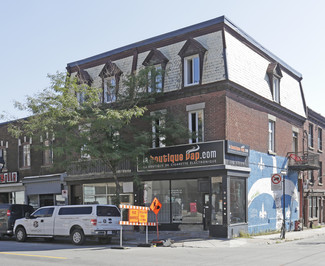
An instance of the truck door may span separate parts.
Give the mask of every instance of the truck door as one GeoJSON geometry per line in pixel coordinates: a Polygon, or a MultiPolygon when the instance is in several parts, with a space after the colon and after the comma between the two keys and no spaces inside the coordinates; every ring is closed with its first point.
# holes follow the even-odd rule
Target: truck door
{"type": "Polygon", "coordinates": [[[30,229],[28,233],[28,234],[39,235],[53,235],[54,221],[53,210],[54,212],[54,207],[45,207],[40,209],[33,213],[32,217],[28,220],[29,224],[28,228],[30,229]]]}

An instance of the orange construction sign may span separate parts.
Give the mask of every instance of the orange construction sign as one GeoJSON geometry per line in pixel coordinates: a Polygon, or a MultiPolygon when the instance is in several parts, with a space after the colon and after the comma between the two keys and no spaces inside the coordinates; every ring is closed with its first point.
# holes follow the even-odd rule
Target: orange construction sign
{"type": "Polygon", "coordinates": [[[139,222],[139,210],[131,209],[129,211],[129,222],[135,223],[139,222]]]}
{"type": "Polygon", "coordinates": [[[148,222],[147,215],[147,211],[145,210],[139,210],[139,223],[146,223],[148,222]]]}
{"type": "Polygon", "coordinates": [[[156,197],[155,197],[151,205],[150,204],[150,209],[157,215],[159,212],[162,206],[162,205],[156,197]]]}

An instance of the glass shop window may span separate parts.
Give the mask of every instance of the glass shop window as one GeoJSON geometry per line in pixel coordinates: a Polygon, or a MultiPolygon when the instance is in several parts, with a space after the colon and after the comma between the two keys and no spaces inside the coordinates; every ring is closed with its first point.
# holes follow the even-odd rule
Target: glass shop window
{"type": "Polygon", "coordinates": [[[222,178],[221,176],[219,177],[212,177],[211,180],[212,185],[211,208],[212,206],[211,215],[212,215],[211,220],[211,224],[216,225],[222,225],[223,223],[223,208],[222,189],[222,178]]]}
{"type": "MultiPolygon", "coordinates": [[[[143,189],[143,201],[145,205],[145,206],[149,207],[155,197],[160,201],[162,205],[161,209],[158,214],[158,217],[159,223],[170,223],[170,182],[167,180],[163,181],[148,181],[144,182],[143,189]]],[[[148,221],[152,222],[156,222],[156,218],[154,213],[150,211],[149,213],[148,211],[148,221]]]]}
{"type": "Polygon", "coordinates": [[[234,178],[230,178],[230,221],[232,224],[239,223],[245,223],[246,221],[246,184],[245,179],[234,178]]]}
{"type": "Polygon", "coordinates": [[[197,178],[193,180],[171,180],[171,192],[172,212],[172,216],[173,222],[190,223],[202,223],[203,207],[203,198],[201,194],[198,189],[198,183],[197,178]]]}

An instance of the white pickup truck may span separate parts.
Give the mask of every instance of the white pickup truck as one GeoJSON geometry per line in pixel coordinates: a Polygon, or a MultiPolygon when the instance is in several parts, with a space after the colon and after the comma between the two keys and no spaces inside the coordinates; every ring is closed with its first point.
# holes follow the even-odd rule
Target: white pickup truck
{"type": "Polygon", "coordinates": [[[14,231],[17,241],[24,242],[29,237],[33,237],[52,238],[56,236],[69,236],[73,244],[77,245],[81,245],[85,242],[85,237],[97,237],[101,243],[109,243],[112,237],[117,235],[117,234],[120,229],[119,220],[120,222],[120,210],[114,205],[66,205],[62,206],[48,206],[40,208],[30,215],[28,215],[24,218],[16,220],[14,228],[14,231]]]}

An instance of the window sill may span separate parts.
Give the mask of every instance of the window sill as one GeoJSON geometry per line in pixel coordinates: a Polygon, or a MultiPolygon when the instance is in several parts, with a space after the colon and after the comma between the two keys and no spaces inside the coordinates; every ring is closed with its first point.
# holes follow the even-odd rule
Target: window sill
{"type": "Polygon", "coordinates": [[[19,168],[21,169],[19,170],[27,170],[31,169],[31,166],[24,166],[19,168]]]}
{"type": "Polygon", "coordinates": [[[276,156],[276,153],[270,150],[268,150],[268,154],[271,155],[276,156]]]}
{"type": "Polygon", "coordinates": [[[323,183],[318,183],[318,186],[323,186],[323,183]]]}
{"type": "Polygon", "coordinates": [[[323,150],[319,149],[318,148],[317,152],[322,153],[323,153],[323,150]]]}
{"type": "Polygon", "coordinates": [[[53,166],[53,164],[45,164],[40,167],[42,168],[49,168],[53,166]]]}
{"type": "Polygon", "coordinates": [[[190,87],[193,86],[201,84],[199,83],[193,83],[191,84],[184,84],[184,87],[190,87]]]}
{"type": "Polygon", "coordinates": [[[314,147],[309,146],[308,149],[313,151],[314,149],[314,147]]]}

